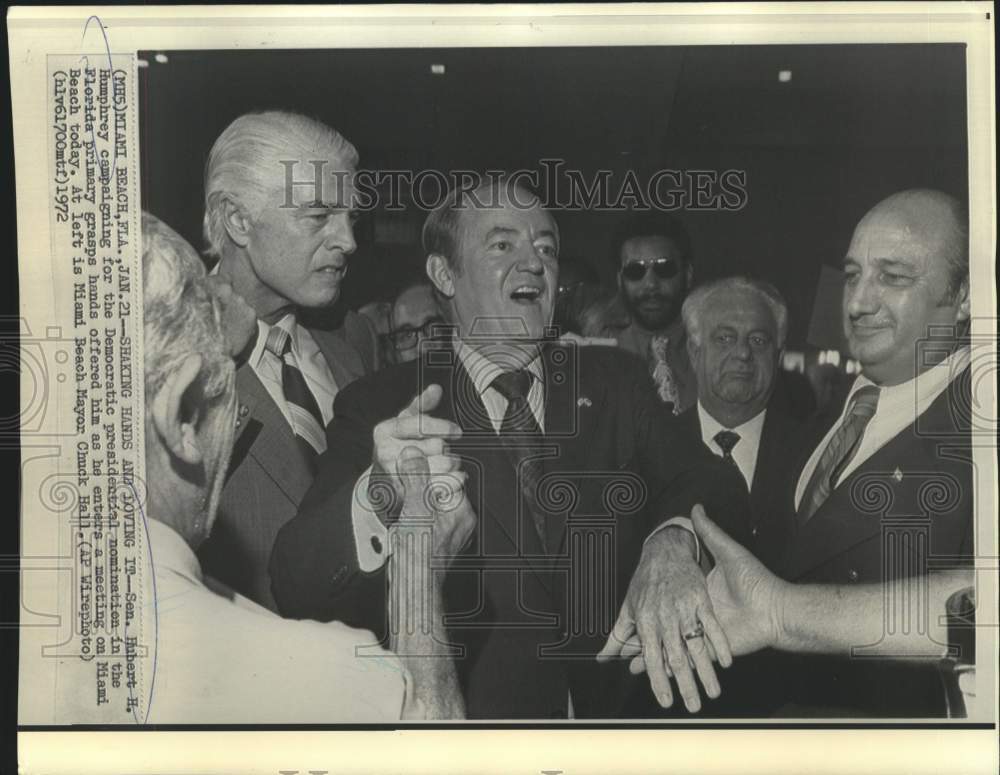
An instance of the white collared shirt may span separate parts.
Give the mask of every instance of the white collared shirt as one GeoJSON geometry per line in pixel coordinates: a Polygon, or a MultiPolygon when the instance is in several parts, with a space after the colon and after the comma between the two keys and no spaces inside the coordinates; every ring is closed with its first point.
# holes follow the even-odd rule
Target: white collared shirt
{"type": "Polygon", "coordinates": [[[336,622],[324,623],[283,619],[235,592],[217,593],[208,585],[225,589],[217,582],[204,578],[197,557],[181,536],[166,524],[148,518],[147,525],[155,592],[155,674],[150,692],[148,723],[221,724],[387,722],[400,720],[410,677],[396,656],[376,646],[374,634],[336,622]],[[356,647],[364,646],[363,656],[356,647]]]}
{"type": "MultiPolygon", "coordinates": [[[[337,393],[338,387],[325,358],[317,343],[306,328],[297,324],[294,314],[290,312],[274,324],[290,334],[293,355],[305,380],[321,411],[324,426],[333,419],[333,403],[337,393]]],[[[257,341],[248,359],[249,364],[283,414],[290,427],[293,427],[283,388],[280,359],[266,350],[266,341],[272,325],[258,319],[257,323],[259,332],[257,341]]]]}
{"type": "MultiPolygon", "coordinates": [[[[456,349],[458,358],[474,385],[483,402],[495,430],[499,435],[507,407],[508,401],[492,384],[505,370],[481,354],[475,349],[458,340],[456,349]]],[[[525,368],[533,377],[527,400],[540,429],[544,432],[544,407],[545,403],[544,386],[544,376],[540,357],[535,357],[525,368]]]]}
{"type": "MultiPolygon", "coordinates": [[[[948,386],[953,379],[962,373],[969,363],[970,351],[968,347],[961,347],[942,362],[928,369],[914,378],[895,386],[879,387],[862,374],[855,381],[849,393],[850,398],[863,387],[874,386],[879,388],[879,398],[876,412],[867,425],[856,453],[834,483],[834,488],[887,443],[916,421],[948,386]]],[[[800,476],[795,495],[795,505],[797,510],[806,488],[823,452],[833,436],[840,427],[852,402],[849,397],[840,416],[811,455],[800,476]]]]}
{"type": "Polygon", "coordinates": [[[756,468],[759,447],[766,414],[766,409],[739,426],[731,428],[722,425],[704,409],[699,399],[697,407],[703,442],[717,456],[724,457],[724,453],[714,438],[720,431],[728,430],[738,434],[739,440],[732,449],[731,454],[746,483],[748,492],[751,488],[756,468]]]}

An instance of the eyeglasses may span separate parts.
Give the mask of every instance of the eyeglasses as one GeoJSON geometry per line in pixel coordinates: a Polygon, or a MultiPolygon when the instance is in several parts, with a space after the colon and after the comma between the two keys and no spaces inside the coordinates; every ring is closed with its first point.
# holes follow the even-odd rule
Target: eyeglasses
{"type": "Polygon", "coordinates": [[[443,323],[443,319],[439,317],[434,317],[427,321],[421,327],[402,327],[387,334],[395,349],[400,350],[406,350],[415,347],[421,337],[429,337],[433,335],[433,330],[435,326],[439,326],[443,323]]]}
{"type": "Polygon", "coordinates": [[[639,281],[646,277],[650,267],[658,279],[665,280],[676,277],[681,269],[676,259],[659,258],[654,259],[631,261],[624,265],[621,270],[622,276],[627,280],[633,282],[639,281]]]}

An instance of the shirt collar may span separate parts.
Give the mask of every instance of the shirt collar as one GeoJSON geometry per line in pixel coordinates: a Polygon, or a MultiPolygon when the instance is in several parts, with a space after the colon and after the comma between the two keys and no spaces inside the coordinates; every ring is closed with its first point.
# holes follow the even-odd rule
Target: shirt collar
{"type": "MultiPolygon", "coordinates": [[[[482,396],[491,387],[493,382],[505,370],[473,348],[460,339],[456,339],[456,350],[458,358],[469,376],[479,395],[482,396]]],[[[537,356],[524,368],[540,383],[544,385],[541,358],[537,356]]]]}
{"type": "MultiPolygon", "coordinates": [[[[868,386],[873,386],[879,389],[879,408],[886,405],[908,405],[914,407],[914,416],[919,416],[947,386],[947,385],[967,367],[970,359],[970,347],[962,346],[943,361],[909,380],[897,385],[885,387],[877,385],[863,374],[858,376],[849,393],[852,398],[859,389],[868,386]]],[[[845,405],[845,412],[852,401],[848,400],[845,405]]]]}
{"type": "MultiPolygon", "coordinates": [[[[248,363],[255,369],[259,367],[266,350],[266,342],[272,326],[259,318],[257,321],[258,333],[255,345],[248,359],[248,363]]],[[[296,347],[296,333],[298,329],[294,313],[289,312],[274,324],[289,333],[294,347],[296,347]]]]}
{"type": "Polygon", "coordinates": [[[700,400],[696,403],[703,439],[713,439],[717,433],[723,430],[729,430],[738,434],[741,439],[758,438],[761,434],[766,414],[766,408],[747,421],[733,428],[728,428],[719,423],[703,406],[700,400]]]}
{"type": "Polygon", "coordinates": [[[148,518],[146,522],[153,564],[162,568],[169,569],[200,584],[204,583],[200,564],[194,552],[184,539],[172,528],[154,518],[148,518]]]}

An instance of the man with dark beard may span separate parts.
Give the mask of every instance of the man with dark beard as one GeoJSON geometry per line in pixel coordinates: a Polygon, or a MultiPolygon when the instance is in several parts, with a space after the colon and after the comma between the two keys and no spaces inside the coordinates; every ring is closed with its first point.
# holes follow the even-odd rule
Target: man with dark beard
{"type": "Polygon", "coordinates": [[[611,248],[618,264],[618,295],[585,325],[584,336],[616,339],[619,346],[645,360],[663,402],[672,404],[674,413],[678,414],[695,404],[697,396],[696,378],[689,361],[680,310],[692,281],[693,270],[690,239],[682,223],[663,213],[653,211],[635,215],[617,231],[611,248]]]}

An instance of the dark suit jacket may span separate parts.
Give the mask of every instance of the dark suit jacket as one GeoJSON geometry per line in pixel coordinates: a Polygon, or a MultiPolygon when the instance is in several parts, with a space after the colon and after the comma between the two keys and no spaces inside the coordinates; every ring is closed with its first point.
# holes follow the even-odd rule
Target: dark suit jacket
{"type": "MultiPolygon", "coordinates": [[[[805,432],[802,423],[792,417],[775,401],[767,409],[758,451],[754,477],[749,491],[750,505],[750,537],[748,547],[771,571],[778,572],[785,558],[787,542],[793,529],[791,512],[796,470],[792,461],[800,454],[796,451],[803,446],[805,432]]],[[[675,418],[679,429],[692,440],[703,444],[697,405],[675,418]]]]}
{"type": "Polygon", "coordinates": [[[600,666],[594,660],[616,618],[645,539],[656,524],[701,502],[726,528],[739,536],[747,507],[732,470],[677,434],[644,369],[625,353],[608,347],[546,347],[542,353],[546,386],[545,436],[536,449],[542,456],[538,506],[545,519],[545,548],[520,492],[516,470],[490,423],[485,408],[449,342],[417,361],[397,366],[356,382],[338,396],[319,473],[297,516],[282,528],[275,544],[271,570],[275,596],[283,615],[341,621],[385,632],[385,573],[365,574],[358,570],[350,519],[354,483],[372,459],[372,427],[399,412],[425,385],[441,384],[445,396],[434,414],[458,422],[464,438],[450,446],[468,473],[467,493],[480,521],[466,552],[448,571],[445,588],[449,636],[465,650],[456,663],[470,718],[543,718],[564,716],[569,687],[579,717],[615,717],[631,681],[623,663],[600,666]]]}
{"type": "MultiPolygon", "coordinates": [[[[969,417],[969,370],[955,379],[915,422],[898,434],[842,481],[807,523],[798,527],[789,545],[784,576],[795,583],[845,584],[886,582],[928,572],[932,559],[935,567],[971,565],[973,554],[973,471],[969,417]]],[[[857,716],[895,717],[940,716],[944,711],[939,673],[932,664],[897,664],[863,659],[801,658],[797,672],[788,674],[797,704],[820,705],[857,716]]]]}
{"type": "MultiPolygon", "coordinates": [[[[300,448],[284,416],[250,366],[245,364],[237,372],[238,413],[236,438],[227,481],[222,494],[218,516],[209,539],[200,548],[198,554],[205,573],[220,580],[241,594],[272,610],[277,610],[272,594],[268,566],[273,542],[279,528],[296,513],[299,503],[313,481],[309,463],[302,458],[300,448]]],[[[339,390],[375,369],[376,340],[371,326],[360,316],[349,312],[336,330],[308,329],[325,357],[339,390]]]]}
{"type": "MultiPolygon", "coordinates": [[[[747,546],[771,571],[778,572],[785,557],[788,541],[792,533],[792,508],[796,451],[808,443],[803,424],[786,411],[782,398],[773,398],[768,405],[757,455],[757,461],[749,493],[750,505],[747,546]]],[[[718,672],[722,695],[714,700],[705,697],[700,715],[704,717],[759,717],[771,715],[784,700],[781,694],[774,691],[774,682],[780,683],[782,666],[787,657],[769,649],[755,654],[739,657],[730,669],[718,672]]],[[[693,442],[701,445],[711,454],[715,454],[703,443],[697,404],[674,419],[679,430],[693,442]]],[[[681,705],[659,714],[664,717],[684,718],[689,716],[681,705]]]]}

